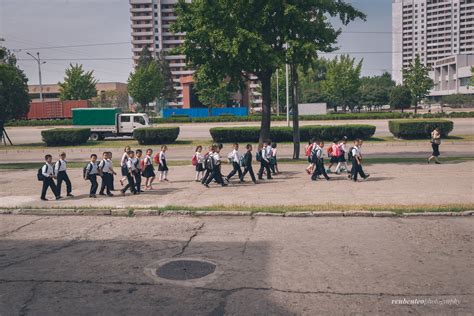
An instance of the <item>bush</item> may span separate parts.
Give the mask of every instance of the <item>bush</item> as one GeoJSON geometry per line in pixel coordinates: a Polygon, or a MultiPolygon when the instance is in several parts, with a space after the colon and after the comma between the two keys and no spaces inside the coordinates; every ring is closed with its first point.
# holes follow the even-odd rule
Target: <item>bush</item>
{"type": "Polygon", "coordinates": [[[167,144],[175,142],[178,136],[180,131],[179,127],[167,127],[153,128],[147,127],[149,128],[139,128],[134,130],[133,136],[140,144],[145,145],[163,144],[167,144]]]}
{"type": "Polygon", "coordinates": [[[41,132],[42,137],[47,146],[58,146],[77,145],[86,143],[90,136],[91,130],[87,128],[60,128],[47,130],[41,132]]]}
{"type": "Polygon", "coordinates": [[[392,134],[398,138],[409,139],[417,139],[430,138],[432,132],[437,125],[440,128],[441,136],[446,137],[453,129],[453,122],[447,120],[425,119],[414,119],[410,120],[389,120],[389,129],[392,134]]]}
{"type": "MultiPolygon", "coordinates": [[[[321,139],[331,141],[335,138],[341,138],[346,135],[349,139],[354,139],[359,138],[366,139],[370,137],[375,133],[376,127],[371,125],[351,125],[323,126],[316,125],[312,126],[302,126],[300,129],[300,135],[301,141],[308,141],[313,138],[321,139]]],[[[209,129],[214,142],[226,143],[237,142],[258,142],[260,133],[260,127],[218,127],[209,129]]],[[[289,142],[293,140],[293,133],[291,127],[272,127],[270,133],[270,139],[275,142],[289,142]]]]}

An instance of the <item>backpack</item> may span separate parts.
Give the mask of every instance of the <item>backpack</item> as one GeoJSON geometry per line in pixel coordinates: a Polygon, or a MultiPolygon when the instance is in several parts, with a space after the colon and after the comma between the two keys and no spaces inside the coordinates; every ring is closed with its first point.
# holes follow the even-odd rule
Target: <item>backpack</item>
{"type": "Polygon", "coordinates": [[[310,144],[307,146],[306,147],[305,153],[306,157],[310,157],[312,152],[313,144],[310,144]]]}
{"type": "MultiPolygon", "coordinates": [[[[43,175],[42,168],[45,166],[41,166],[38,170],[37,173],[37,180],[39,181],[43,181],[47,178],[43,175]]],[[[48,170],[47,168],[46,172],[48,170]]]]}
{"type": "Polygon", "coordinates": [[[330,158],[333,154],[333,149],[331,145],[329,148],[328,146],[327,153],[329,157],[330,155],[330,158]]]}
{"type": "Polygon", "coordinates": [[[159,164],[159,153],[155,154],[155,155],[153,159],[155,163],[155,164],[159,164]]]}
{"type": "Polygon", "coordinates": [[[354,147],[352,147],[349,149],[348,156],[348,160],[351,161],[353,160],[353,156],[352,151],[354,147]]]}
{"type": "Polygon", "coordinates": [[[205,168],[208,170],[212,170],[214,167],[214,162],[212,156],[210,154],[206,154],[205,159],[205,168]]]}
{"type": "Polygon", "coordinates": [[[195,155],[193,156],[191,161],[193,166],[197,166],[198,162],[198,160],[197,155],[195,155]]]}
{"type": "Polygon", "coordinates": [[[90,162],[84,166],[83,171],[83,179],[88,180],[89,180],[89,173],[91,172],[92,168],[92,163],[90,162]]]}
{"type": "Polygon", "coordinates": [[[263,161],[262,160],[262,154],[260,150],[258,152],[257,150],[256,156],[256,160],[259,162],[263,161]]]}
{"type": "Polygon", "coordinates": [[[245,167],[246,165],[245,160],[246,162],[246,155],[248,154],[245,154],[241,156],[240,159],[239,164],[241,167],[245,167]]]}
{"type": "Polygon", "coordinates": [[[339,146],[340,145],[334,144],[332,146],[332,153],[334,157],[338,157],[341,156],[341,150],[339,146]]]}

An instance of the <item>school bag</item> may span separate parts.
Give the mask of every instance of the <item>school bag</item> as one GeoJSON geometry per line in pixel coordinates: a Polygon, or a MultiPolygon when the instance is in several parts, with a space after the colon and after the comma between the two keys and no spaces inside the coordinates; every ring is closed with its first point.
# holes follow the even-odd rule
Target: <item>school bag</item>
{"type": "Polygon", "coordinates": [[[313,144],[309,144],[311,145],[306,146],[306,150],[305,153],[306,157],[310,157],[312,152],[313,144]]]}
{"type": "Polygon", "coordinates": [[[191,161],[193,166],[197,166],[198,162],[198,160],[197,155],[195,155],[193,156],[191,161]]]}
{"type": "Polygon", "coordinates": [[[334,144],[332,146],[332,154],[334,157],[338,157],[341,156],[341,150],[339,146],[340,145],[334,144]]]}
{"type": "Polygon", "coordinates": [[[155,164],[159,164],[159,153],[158,153],[156,154],[155,154],[153,159],[155,163],[155,164]]]}
{"type": "MultiPolygon", "coordinates": [[[[43,174],[42,170],[43,166],[41,167],[37,170],[37,180],[40,181],[44,181],[46,178],[43,174]]],[[[46,170],[47,171],[48,169],[48,165],[46,170]]]]}
{"type": "Polygon", "coordinates": [[[240,159],[239,164],[241,167],[245,167],[246,165],[245,160],[246,162],[246,155],[248,154],[245,154],[241,156],[240,159]]]}
{"type": "Polygon", "coordinates": [[[327,153],[330,158],[333,154],[333,149],[331,145],[329,148],[328,146],[327,153]]]}
{"type": "Polygon", "coordinates": [[[205,168],[208,170],[212,170],[214,166],[214,162],[212,156],[210,154],[206,154],[205,159],[205,168]]]}
{"type": "Polygon", "coordinates": [[[91,172],[93,165],[92,167],[92,163],[89,162],[89,163],[84,166],[83,171],[83,179],[88,180],[89,180],[89,173],[91,172]]]}
{"type": "Polygon", "coordinates": [[[258,152],[257,150],[256,156],[256,160],[259,162],[263,161],[262,160],[262,154],[260,150],[258,152]]]}
{"type": "Polygon", "coordinates": [[[348,160],[351,161],[353,160],[353,156],[352,151],[354,147],[352,147],[349,149],[348,156],[348,160]]]}

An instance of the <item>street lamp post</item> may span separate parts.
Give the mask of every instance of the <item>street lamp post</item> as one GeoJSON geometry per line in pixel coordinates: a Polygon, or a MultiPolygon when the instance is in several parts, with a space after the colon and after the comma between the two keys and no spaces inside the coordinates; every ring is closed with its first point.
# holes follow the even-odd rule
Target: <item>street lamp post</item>
{"type": "Polygon", "coordinates": [[[279,69],[277,69],[276,74],[276,94],[277,112],[277,116],[281,115],[280,114],[279,97],[279,69]]]}
{"type": "Polygon", "coordinates": [[[46,61],[41,61],[39,52],[36,53],[37,57],[28,52],[26,53],[30,56],[37,62],[38,66],[39,77],[40,93],[40,101],[43,102],[43,93],[42,82],[41,69],[41,65],[46,63],[46,61]]]}
{"type": "Polygon", "coordinates": [[[287,120],[287,124],[288,128],[290,126],[289,117],[289,65],[287,64],[285,65],[286,75],[286,102],[287,120]]]}

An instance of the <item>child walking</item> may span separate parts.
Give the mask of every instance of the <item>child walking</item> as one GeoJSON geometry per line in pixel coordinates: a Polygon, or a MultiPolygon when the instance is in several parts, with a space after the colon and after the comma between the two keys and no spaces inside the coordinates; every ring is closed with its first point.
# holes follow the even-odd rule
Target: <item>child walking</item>
{"type": "Polygon", "coordinates": [[[41,200],[45,201],[49,201],[46,197],[46,194],[49,187],[57,200],[61,198],[58,192],[57,187],[55,184],[53,179],[56,178],[52,164],[52,157],[50,154],[46,154],[48,155],[45,155],[45,163],[41,169],[39,178],[37,179],[42,181],[42,183],[41,200]]]}
{"type": "Polygon", "coordinates": [[[368,179],[370,175],[364,173],[362,165],[362,156],[361,149],[363,142],[361,139],[357,139],[354,144],[354,146],[352,149],[352,166],[351,175],[350,179],[354,181],[355,182],[357,182],[357,178],[359,174],[364,180],[368,179]]]}
{"type": "Polygon", "coordinates": [[[112,166],[110,157],[109,152],[104,152],[103,154],[103,158],[101,161],[98,166],[99,172],[100,175],[101,173],[102,179],[101,188],[99,194],[100,195],[104,195],[104,189],[106,192],[107,196],[113,196],[112,192],[111,194],[113,181],[113,176],[115,173],[112,166]]]}
{"type": "Polygon", "coordinates": [[[126,164],[128,170],[127,175],[127,184],[121,191],[121,192],[124,197],[126,192],[129,188],[131,192],[133,195],[137,194],[136,187],[134,179],[134,175],[137,171],[136,166],[133,162],[134,158],[134,152],[130,150],[127,154],[128,154],[128,158],[126,164]]]}
{"type": "Polygon", "coordinates": [[[207,182],[208,176],[209,178],[212,172],[212,158],[214,154],[214,148],[218,147],[215,145],[211,145],[208,152],[204,157],[204,161],[205,173],[201,180],[201,182],[203,185],[207,182]]]}
{"type": "Polygon", "coordinates": [[[277,145],[276,143],[272,143],[271,148],[272,148],[270,162],[270,166],[271,170],[274,175],[280,173],[278,168],[277,153],[277,145]]]}
{"type": "Polygon", "coordinates": [[[138,194],[143,192],[141,189],[142,176],[143,162],[141,158],[142,156],[142,150],[138,148],[135,152],[135,156],[132,162],[134,164],[135,168],[134,178],[135,178],[136,191],[138,194]]]}
{"type": "Polygon", "coordinates": [[[213,151],[212,155],[210,156],[212,173],[211,174],[207,179],[204,185],[209,188],[209,183],[213,180],[214,180],[219,184],[221,184],[221,186],[227,186],[227,185],[222,177],[221,170],[221,165],[220,154],[221,147],[218,145],[213,145],[212,151],[213,151]]]}
{"type": "Polygon", "coordinates": [[[87,165],[86,167],[86,171],[84,175],[84,180],[87,180],[91,182],[91,184],[89,196],[91,198],[96,198],[96,194],[98,187],[97,176],[99,171],[97,161],[97,155],[93,153],[90,157],[90,161],[87,165]]]}
{"type": "Polygon", "coordinates": [[[56,175],[57,181],[57,192],[59,196],[61,196],[61,192],[62,184],[63,180],[66,184],[67,196],[69,197],[73,197],[72,190],[72,185],[67,173],[67,168],[66,153],[62,152],[58,161],[55,163],[54,168],[54,174],[56,175]]]}
{"type": "Polygon", "coordinates": [[[332,172],[331,167],[335,164],[337,165],[339,161],[339,157],[341,153],[340,151],[339,144],[338,146],[339,139],[336,138],[328,149],[328,155],[330,158],[330,163],[326,171],[327,173],[331,173],[332,172]]]}
{"type": "Polygon", "coordinates": [[[336,174],[340,174],[341,171],[345,171],[349,173],[349,168],[348,168],[346,160],[345,155],[349,151],[346,146],[347,140],[348,139],[345,135],[340,142],[339,144],[340,154],[337,167],[336,168],[336,174]]]}
{"type": "Polygon", "coordinates": [[[309,140],[308,143],[305,147],[305,154],[307,158],[309,164],[305,170],[308,174],[309,175],[311,175],[313,173],[314,169],[314,165],[312,162],[312,153],[315,141],[313,138],[309,140]]]}
{"type": "Polygon", "coordinates": [[[240,182],[244,182],[244,178],[247,173],[249,173],[254,184],[257,184],[254,172],[252,166],[252,147],[251,143],[246,145],[246,150],[247,150],[242,159],[242,165],[244,168],[244,170],[240,178],[240,182]]]}
{"type": "Polygon", "coordinates": [[[312,161],[315,166],[313,174],[311,178],[311,180],[315,181],[317,180],[319,175],[323,175],[326,180],[331,180],[328,176],[324,167],[323,154],[324,142],[320,140],[319,140],[314,143],[316,144],[313,148],[312,157],[312,161]]]}
{"type": "Polygon", "coordinates": [[[162,145],[161,148],[161,150],[158,157],[158,171],[160,172],[159,181],[170,181],[167,179],[168,171],[168,166],[167,166],[165,154],[167,150],[167,146],[166,145],[162,145]]]}
{"type": "Polygon", "coordinates": [[[127,166],[127,162],[129,158],[128,152],[131,150],[130,146],[126,146],[124,149],[124,152],[121,158],[120,165],[121,169],[121,173],[122,179],[121,177],[120,182],[121,186],[125,185],[124,184],[124,182],[127,178],[128,170],[127,166]]]}
{"type": "Polygon", "coordinates": [[[265,169],[267,176],[268,180],[272,179],[270,167],[269,162],[269,157],[268,155],[270,152],[268,148],[268,141],[264,141],[261,151],[260,157],[261,155],[260,167],[258,175],[259,180],[263,180],[263,173],[265,169]]]}
{"type": "Polygon", "coordinates": [[[146,178],[145,186],[145,190],[149,190],[153,189],[152,184],[155,178],[155,174],[154,171],[152,158],[153,150],[149,148],[149,149],[146,150],[146,155],[143,162],[143,169],[142,176],[146,178]]]}
{"type": "Polygon", "coordinates": [[[192,162],[195,167],[196,173],[195,177],[195,181],[198,182],[202,180],[204,173],[205,169],[204,164],[204,156],[202,153],[202,145],[201,147],[200,145],[196,147],[195,153],[192,159],[192,162]]]}
{"type": "Polygon", "coordinates": [[[233,145],[233,149],[232,151],[229,155],[230,162],[232,163],[233,169],[228,175],[229,176],[226,177],[229,181],[237,172],[240,180],[242,177],[242,171],[240,167],[240,160],[241,156],[238,150],[239,150],[239,145],[240,144],[236,143],[233,145]]]}
{"type": "MultiPolygon", "coordinates": [[[[114,176],[118,174],[114,171],[111,174],[111,180],[110,178],[111,187],[111,191],[115,191],[114,181],[115,177],[114,176]]],[[[108,154],[108,161],[111,169],[113,170],[113,167],[112,152],[109,151],[108,154]]]]}

